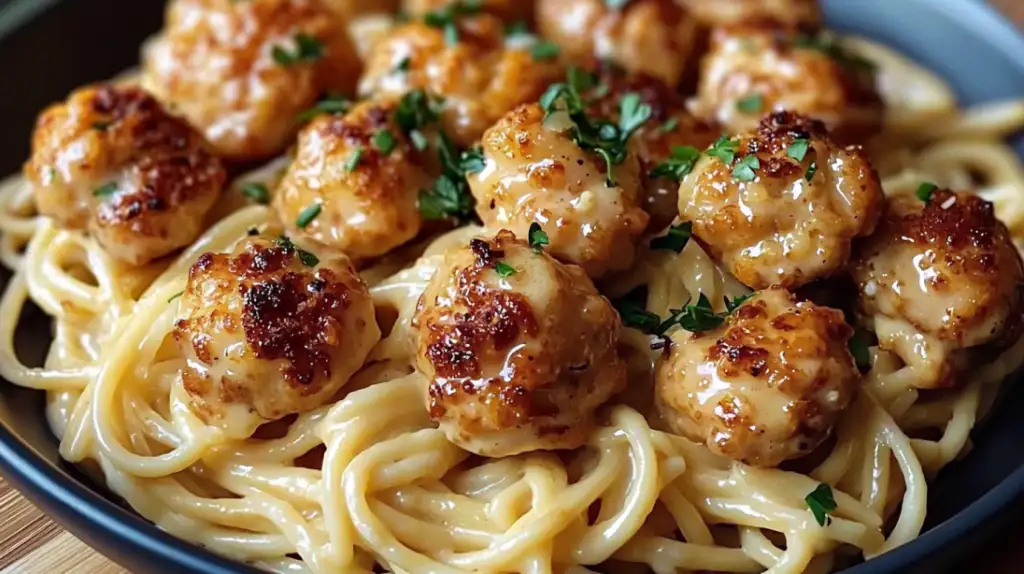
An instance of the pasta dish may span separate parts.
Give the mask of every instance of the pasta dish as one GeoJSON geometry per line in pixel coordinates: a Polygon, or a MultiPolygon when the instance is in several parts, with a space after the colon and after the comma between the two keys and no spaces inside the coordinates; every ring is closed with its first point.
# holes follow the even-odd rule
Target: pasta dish
{"type": "Polygon", "coordinates": [[[275,572],[522,573],[648,572],[829,573],[906,544],[922,532],[931,477],[970,450],[970,432],[995,403],[1001,384],[1024,361],[1024,170],[1005,139],[1024,124],[1024,101],[1008,101],[962,110],[944,80],[887,47],[825,29],[815,0],[404,0],[170,0],[163,29],[143,45],[139,69],[79,89],[40,113],[25,166],[0,189],[0,258],[14,272],[0,301],[0,376],[14,385],[46,391],[46,417],[65,459],[78,465],[161,529],[222,555],[275,572]],[[15,352],[14,331],[29,303],[53,317],[52,344],[42,365],[25,364],[15,352]]]}

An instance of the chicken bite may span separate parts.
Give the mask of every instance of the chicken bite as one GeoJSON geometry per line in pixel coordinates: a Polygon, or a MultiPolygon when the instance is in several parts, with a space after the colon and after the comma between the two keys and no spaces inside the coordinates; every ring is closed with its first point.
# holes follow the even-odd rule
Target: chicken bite
{"type": "Polygon", "coordinates": [[[361,102],[345,115],[321,115],[302,130],[294,159],[275,194],[274,207],[289,233],[305,236],[330,249],[341,251],[356,259],[365,259],[384,254],[416,236],[422,224],[418,203],[418,192],[430,186],[431,179],[425,170],[420,152],[416,151],[395,121],[395,102],[361,102]]]}
{"type": "Polygon", "coordinates": [[[617,7],[603,0],[537,0],[536,6],[538,27],[543,36],[558,45],[564,55],[571,61],[584,67],[593,68],[599,61],[610,61],[634,73],[643,73],[656,78],[673,87],[680,83],[687,67],[692,65],[697,28],[696,22],[679,3],[672,0],[634,0],[617,7]]]}
{"type": "Polygon", "coordinates": [[[877,232],[860,246],[851,263],[851,273],[859,288],[859,308],[864,319],[877,333],[881,349],[895,353],[906,363],[912,384],[920,389],[955,385],[960,372],[989,358],[1018,340],[1024,320],[1024,275],[1021,258],[1005,225],[996,219],[992,204],[973,194],[940,189],[931,191],[926,201],[912,195],[893,198],[877,232]]]}
{"type": "Polygon", "coordinates": [[[630,267],[635,258],[636,246],[650,219],[644,210],[638,158],[629,151],[621,164],[612,166],[611,174],[607,173],[606,162],[596,153],[583,150],[571,137],[571,121],[564,111],[556,112],[546,121],[545,112],[538,104],[527,104],[511,112],[484,134],[482,145],[486,165],[482,171],[468,176],[471,191],[477,202],[477,213],[489,229],[508,229],[525,238],[532,224],[539,224],[549,237],[551,253],[560,260],[580,265],[593,278],[630,267]]]}
{"type": "Polygon", "coordinates": [[[253,161],[269,158],[284,151],[300,127],[296,117],[326,92],[352,93],[362,66],[343,20],[319,0],[173,0],[168,7],[164,31],[145,49],[143,85],[203,133],[218,155],[233,161],[253,161]]]}
{"type": "Polygon", "coordinates": [[[764,117],[757,132],[744,134],[735,139],[721,138],[695,162],[692,172],[683,179],[679,191],[679,217],[693,222],[693,232],[705,249],[742,283],[756,290],[777,284],[792,289],[836,273],[848,262],[852,239],[872,234],[884,205],[880,182],[864,151],[855,146],[841,148],[832,141],[823,123],[797,114],[778,112],[764,117]]]}
{"type": "Polygon", "coordinates": [[[450,25],[437,27],[422,21],[414,21],[394,29],[374,46],[359,88],[361,96],[369,98],[395,98],[417,89],[424,90],[440,101],[440,123],[445,132],[462,148],[477,143],[484,131],[506,113],[520,104],[538,99],[548,85],[561,75],[561,67],[556,56],[534,57],[528,44],[524,44],[514,37],[505,38],[503,21],[487,13],[464,16],[453,16],[450,25]]]}
{"type": "Polygon", "coordinates": [[[753,466],[775,467],[784,461],[806,455],[828,437],[838,417],[856,393],[860,376],[847,346],[853,331],[844,321],[841,311],[797,301],[790,293],[777,287],[756,293],[730,315],[720,327],[700,333],[677,332],[672,341],[670,357],[659,366],[656,375],[656,405],[673,432],[706,444],[712,451],[753,466]]]}
{"type": "Polygon", "coordinates": [[[578,448],[594,425],[594,411],[625,385],[626,366],[616,353],[620,319],[608,300],[601,296],[579,267],[559,263],[544,252],[537,252],[506,230],[492,238],[473,238],[468,246],[453,248],[419,300],[413,324],[417,334],[417,366],[429,382],[427,401],[430,414],[453,443],[479,455],[497,457],[535,450],[578,448]]]}
{"type": "Polygon", "coordinates": [[[735,133],[754,129],[764,113],[784,110],[804,114],[824,121],[842,143],[864,143],[882,127],[884,107],[875,85],[873,64],[845,48],[839,39],[826,32],[814,35],[759,28],[720,28],[713,31],[710,49],[703,59],[694,111],[699,117],[721,124],[728,133],[735,133]]]}
{"type": "Polygon", "coordinates": [[[154,98],[137,87],[117,87],[104,84],[78,89],[63,103],[51,106],[39,116],[32,140],[32,154],[23,172],[34,189],[38,210],[68,229],[87,229],[111,257],[139,266],[189,244],[203,231],[202,222],[221,192],[227,176],[219,161],[205,149],[203,139],[183,121],[168,114],[154,98]]]}
{"type": "Polygon", "coordinates": [[[291,414],[308,411],[326,404],[359,368],[381,336],[368,290],[346,257],[319,253],[322,258],[296,247],[284,236],[275,241],[256,237],[244,241],[230,254],[207,253],[199,257],[189,272],[187,287],[181,297],[173,335],[188,365],[183,370],[183,385],[192,398],[194,408],[209,424],[221,427],[232,438],[248,438],[259,424],[291,414]]]}

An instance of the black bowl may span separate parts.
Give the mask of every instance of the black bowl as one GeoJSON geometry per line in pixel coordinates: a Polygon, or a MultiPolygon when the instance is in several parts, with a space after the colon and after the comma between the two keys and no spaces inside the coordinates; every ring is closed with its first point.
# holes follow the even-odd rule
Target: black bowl
{"type": "MultiPolygon", "coordinates": [[[[44,105],[62,98],[77,85],[111,76],[135,63],[140,42],[160,26],[162,3],[154,0],[0,0],[0,69],[6,70],[9,87],[1,91],[0,173],[14,173],[28,153],[28,138],[35,116],[44,105]]],[[[180,572],[239,573],[255,571],[172,537],[137,516],[121,502],[60,459],[43,416],[43,395],[0,382],[0,472],[20,491],[71,532],[112,559],[137,573],[180,572]]],[[[898,49],[950,80],[963,102],[970,104],[1024,95],[1024,38],[984,4],[971,0],[823,0],[831,27],[868,36],[898,49]]],[[[1014,385],[1000,402],[993,417],[974,433],[975,449],[963,460],[943,470],[930,487],[927,532],[914,542],[849,570],[849,574],[870,574],[950,571],[1015,510],[1024,489],[1024,417],[1024,390],[1014,385]]],[[[40,361],[47,345],[49,320],[36,309],[27,309],[16,338],[24,359],[40,361]]],[[[10,275],[0,271],[0,285],[5,284],[10,275]]]]}

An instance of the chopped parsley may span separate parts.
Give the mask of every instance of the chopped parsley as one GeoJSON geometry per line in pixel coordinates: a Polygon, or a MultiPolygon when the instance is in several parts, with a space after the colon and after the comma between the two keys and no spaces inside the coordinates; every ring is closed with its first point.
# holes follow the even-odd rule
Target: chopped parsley
{"type": "Polygon", "coordinates": [[[798,34],[791,40],[794,48],[820,51],[827,55],[834,61],[846,69],[857,72],[867,72],[872,73],[878,68],[875,63],[851,51],[833,34],[826,32],[815,35],[798,34]]]}
{"type": "Polygon", "coordinates": [[[761,94],[752,94],[737,101],[736,107],[740,111],[746,113],[755,113],[760,112],[763,108],[763,98],[761,94]]]}
{"type": "Polygon", "coordinates": [[[665,134],[669,133],[675,130],[679,126],[679,121],[677,117],[671,117],[662,124],[658,129],[659,133],[665,134]]]}
{"type": "Polygon", "coordinates": [[[290,51],[286,48],[282,46],[273,46],[271,54],[276,63],[284,67],[289,67],[299,63],[316,61],[324,55],[325,50],[322,42],[315,37],[304,33],[299,33],[294,37],[295,47],[294,51],[290,51]]]}
{"type": "Polygon", "coordinates": [[[567,82],[553,83],[540,98],[540,104],[548,114],[561,111],[567,113],[572,123],[571,138],[581,149],[600,155],[606,164],[606,183],[610,188],[616,185],[612,168],[626,160],[627,153],[627,143],[630,136],[652,116],[651,106],[643,102],[639,94],[627,93],[620,99],[620,119],[618,125],[602,118],[594,118],[588,115],[585,101],[581,94],[597,85],[596,76],[577,67],[570,67],[567,73],[567,82]]]}
{"type": "Polygon", "coordinates": [[[728,314],[716,314],[705,294],[700,293],[696,304],[686,304],[683,309],[671,311],[672,315],[659,327],[660,335],[669,330],[675,323],[690,332],[701,332],[710,330],[722,324],[728,314]]]}
{"type": "Polygon", "coordinates": [[[309,226],[312,222],[322,211],[322,204],[318,202],[306,207],[298,216],[295,222],[296,226],[301,229],[304,229],[309,226]]]}
{"type": "Polygon", "coordinates": [[[657,237],[651,240],[650,247],[653,250],[669,250],[680,253],[686,245],[691,237],[692,227],[692,222],[688,221],[670,227],[666,235],[657,237]]]}
{"type": "Polygon", "coordinates": [[[739,181],[748,182],[753,181],[756,177],[755,169],[760,168],[760,162],[756,155],[751,154],[743,157],[737,162],[732,171],[733,177],[739,181]]]}
{"type": "Polygon", "coordinates": [[[803,161],[809,148],[810,141],[805,138],[797,138],[788,146],[786,152],[787,156],[799,162],[803,161]]]}
{"type": "Polygon", "coordinates": [[[831,487],[825,483],[821,483],[810,493],[805,497],[805,501],[812,513],[817,523],[821,526],[825,526],[831,522],[831,518],[830,514],[837,509],[837,505],[835,501],[831,487]]]}
{"type": "Polygon", "coordinates": [[[809,182],[812,180],[817,170],[817,166],[816,162],[812,161],[809,165],[804,175],[804,179],[809,182]]]}
{"type": "Polygon", "coordinates": [[[917,198],[924,202],[929,202],[934,192],[939,187],[935,184],[930,182],[922,182],[915,192],[917,198]]]}
{"type": "Polygon", "coordinates": [[[528,235],[528,244],[535,252],[540,253],[543,249],[543,247],[549,245],[549,239],[548,235],[537,222],[532,222],[529,228],[528,235]]]}
{"type": "Polygon", "coordinates": [[[258,182],[247,182],[242,184],[241,189],[242,193],[248,198],[253,201],[260,204],[265,204],[269,203],[270,195],[268,187],[264,183],[258,182]]]}
{"type": "Polygon", "coordinates": [[[301,123],[306,123],[321,114],[336,114],[347,113],[351,107],[351,101],[343,95],[337,94],[328,94],[310,108],[304,111],[297,116],[297,121],[301,123]]]}
{"type": "Polygon", "coordinates": [[[528,25],[525,20],[517,20],[505,26],[504,35],[507,37],[511,37],[522,36],[531,34],[528,25]]]}
{"type": "Polygon", "coordinates": [[[749,294],[742,295],[731,300],[728,297],[724,297],[724,303],[726,307],[728,314],[732,314],[735,310],[741,306],[747,301],[754,296],[754,293],[747,293],[749,294]]]}
{"type": "Polygon", "coordinates": [[[549,41],[542,41],[533,45],[530,49],[531,56],[536,61],[543,61],[552,60],[558,57],[560,53],[559,46],[549,41]]]}
{"type": "Polygon", "coordinates": [[[651,170],[650,175],[653,178],[664,177],[670,177],[678,181],[682,181],[692,170],[696,162],[701,156],[700,151],[691,146],[673,146],[670,158],[663,161],[658,164],[651,170]]]}
{"type": "Polygon", "coordinates": [[[184,294],[184,291],[180,291],[169,298],[167,299],[167,303],[170,303],[179,298],[184,294]]]}
{"type": "Polygon", "coordinates": [[[97,121],[92,123],[92,127],[98,131],[105,132],[112,124],[112,122],[106,121],[97,121]]]}
{"type": "Polygon", "coordinates": [[[453,46],[459,42],[459,33],[457,22],[459,16],[478,13],[482,5],[482,0],[458,0],[440,9],[427,13],[424,18],[424,22],[429,26],[442,29],[446,43],[453,46]]]}
{"type": "Polygon", "coordinates": [[[411,133],[431,124],[437,120],[439,111],[434,101],[420,88],[406,93],[400,100],[394,112],[394,119],[403,132],[411,137],[411,133]]]}
{"type": "Polygon", "coordinates": [[[706,155],[717,158],[727,165],[731,165],[735,159],[735,155],[739,147],[739,141],[730,138],[723,134],[705,151],[706,155]]]}
{"type": "Polygon", "coordinates": [[[646,310],[647,287],[638,287],[623,297],[614,301],[613,305],[619,314],[624,326],[635,329],[648,334],[653,334],[661,323],[661,318],[656,314],[646,310]]]}
{"type": "Polygon", "coordinates": [[[419,196],[421,214],[428,219],[443,219],[451,217],[462,219],[468,218],[472,213],[474,205],[474,200],[468,189],[458,153],[450,139],[443,132],[439,132],[436,143],[439,158],[442,165],[442,173],[435,181],[431,190],[421,190],[419,196]]]}
{"type": "Polygon", "coordinates": [[[352,154],[346,162],[345,165],[345,170],[348,172],[353,172],[358,166],[361,161],[364,154],[364,149],[361,145],[356,147],[352,154]]]}
{"type": "Polygon", "coordinates": [[[407,56],[403,58],[396,64],[395,69],[396,72],[405,72],[409,70],[411,62],[411,57],[407,56]]]}
{"type": "Polygon", "coordinates": [[[301,262],[308,267],[314,267],[319,263],[319,259],[312,253],[296,247],[292,241],[285,235],[280,235],[275,242],[278,247],[289,253],[295,251],[301,262]]]}
{"type": "Polygon", "coordinates": [[[99,197],[105,197],[109,196],[113,194],[117,191],[118,187],[116,182],[110,182],[94,190],[94,196],[99,197]]]}
{"type": "Polygon", "coordinates": [[[615,10],[620,10],[626,6],[631,0],[604,0],[605,5],[610,9],[615,10]]]}
{"type": "Polygon", "coordinates": [[[500,278],[507,278],[515,274],[516,274],[517,270],[510,265],[504,262],[498,261],[495,266],[495,269],[500,278]]]}
{"type": "Polygon", "coordinates": [[[397,142],[394,135],[388,129],[381,129],[372,136],[372,140],[374,147],[378,149],[382,154],[387,155],[391,153],[395,147],[397,142]]]}
{"type": "Polygon", "coordinates": [[[463,151],[461,155],[460,165],[462,170],[465,174],[473,174],[482,172],[486,166],[486,160],[480,147],[476,147],[471,149],[463,151]]]}
{"type": "Polygon", "coordinates": [[[409,134],[410,139],[413,146],[417,151],[423,151],[430,145],[426,137],[421,131],[417,130],[412,130],[409,134]]]}
{"type": "Polygon", "coordinates": [[[848,342],[848,348],[858,368],[865,370],[871,368],[871,362],[869,348],[872,342],[871,334],[861,329],[857,329],[848,342]]]}

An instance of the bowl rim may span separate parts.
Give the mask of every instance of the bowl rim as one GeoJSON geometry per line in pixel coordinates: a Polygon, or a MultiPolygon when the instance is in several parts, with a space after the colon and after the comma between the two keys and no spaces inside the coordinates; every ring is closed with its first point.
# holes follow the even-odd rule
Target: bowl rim
{"type": "MultiPolygon", "coordinates": [[[[115,545],[123,555],[106,556],[116,562],[157,562],[162,569],[171,567],[187,572],[201,572],[215,574],[249,574],[259,572],[245,563],[222,556],[170,534],[135,513],[107,499],[88,484],[67,474],[27,444],[4,422],[0,420],[0,474],[17,490],[34,504],[43,509],[48,517],[101,553],[115,545]]],[[[919,562],[940,548],[962,538],[966,532],[977,529],[1024,496],[1024,466],[1020,466],[983,495],[950,518],[928,530],[912,541],[844,571],[850,574],[868,574],[872,572],[895,572],[919,562]]],[[[945,12],[954,11],[961,26],[971,35],[988,38],[986,43],[1006,55],[1024,78],[1024,61],[1014,55],[1024,53],[1024,35],[991,5],[980,0],[960,0],[954,7],[940,1],[932,5],[934,9],[945,12]]],[[[10,0],[0,7],[0,47],[7,36],[27,25],[64,0],[10,0]]]]}

